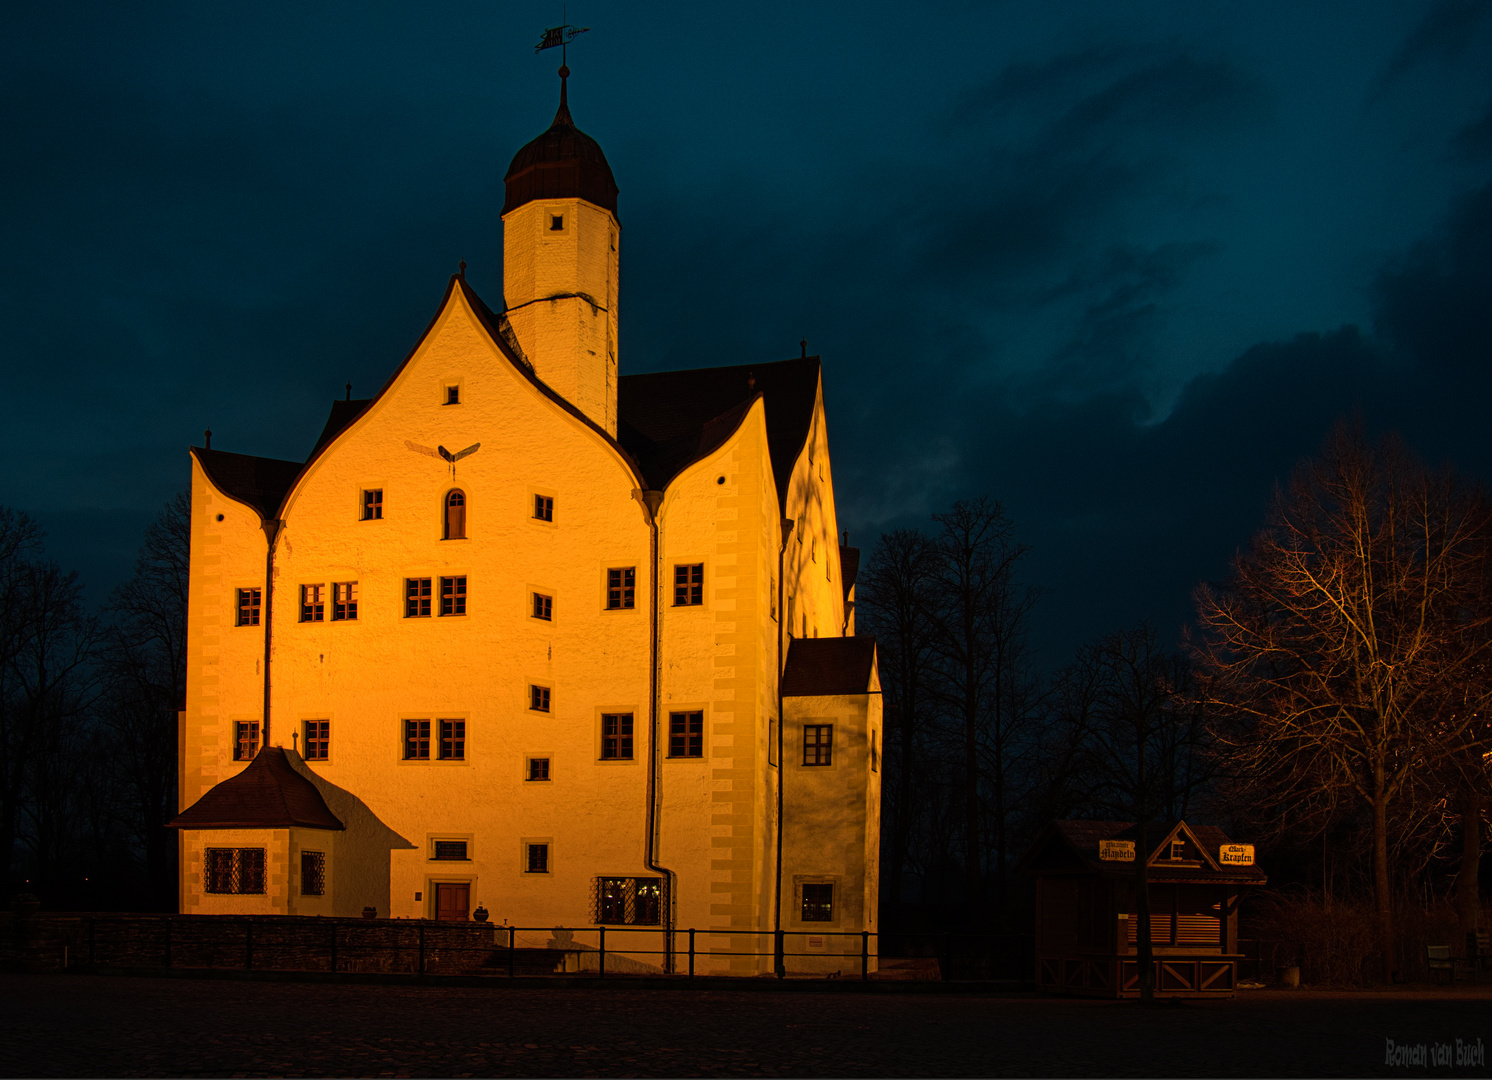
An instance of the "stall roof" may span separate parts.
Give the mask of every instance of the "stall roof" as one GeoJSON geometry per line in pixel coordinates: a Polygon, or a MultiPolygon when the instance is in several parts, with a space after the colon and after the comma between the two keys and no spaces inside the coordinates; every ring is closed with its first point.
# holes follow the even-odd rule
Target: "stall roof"
{"type": "MultiPolygon", "coordinates": [[[[1218,862],[1220,848],[1234,843],[1221,828],[1209,825],[1190,825],[1184,821],[1150,823],[1146,830],[1148,875],[1155,881],[1229,881],[1241,884],[1263,884],[1267,878],[1254,866],[1223,866],[1218,862]],[[1179,838],[1188,842],[1199,857],[1172,861],[1168,856],[1171,840],[1179,838]]],[[[1102,840],[1137,841],[1139,830],[1137,823],[1126,821],[1062,820],[1051,822],[1039,835],[1016,868],[1023,873],[1094,873],[1110,875],[1133,875],[1133,861],[1104,861],[1099,854],[1102,840]]]]}

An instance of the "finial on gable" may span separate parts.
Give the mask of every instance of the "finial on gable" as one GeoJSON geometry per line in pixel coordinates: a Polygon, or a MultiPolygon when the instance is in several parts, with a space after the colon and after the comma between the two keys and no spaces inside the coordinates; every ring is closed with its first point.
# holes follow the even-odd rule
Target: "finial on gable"
{"type": "Polygon", "coordinates": [[[458,264],[458,276],[463,280],[465,280],[465,275],[467,264],[465,260],[461,259],[458,264]]]}
{"type": "Polygon", "coordinates": [[[209,450],[211,449],[211,443],[212,433],[211,429],[207,429],[204,431],[205,441],[205,448],[209,450]]]}
{"type": "Polygon", "coordinates": [[[801,354],[800,358],[806,359],[807,353],[806,351],[807,347],[806,337],[800,341],[801,354]]]}
{"type": "Polygon", "coordinates": [[[352,386],[350,381],[345,384],[346,396],[346,400],[350,402],[350,397],[352,386]]]}

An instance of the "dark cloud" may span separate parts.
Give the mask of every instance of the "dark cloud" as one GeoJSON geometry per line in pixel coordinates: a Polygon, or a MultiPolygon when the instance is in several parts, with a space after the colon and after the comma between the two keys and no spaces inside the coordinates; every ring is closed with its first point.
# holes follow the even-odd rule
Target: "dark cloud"
{"type": "Polygon", "coordinates": [[[1437,0],[1415,26],[1400,46],[1377,83],[1374,92],[1375,97],[1383,93],[1397,80],[1415,68],[1461,59],[1476,41],[1479,32],[1492,15],[1492,7],[1483,0],[1437,0]]]}
{"type": "Polygon", "coordinates": [[[1479,162],[1492,156],[1492,102],[1488,102],[1479,119],[1466,125],[1456,136],[1453,146],[1456,156],[1471,162],[1479,162]]]}
{"type": "Polygon", "coordinates": [[[1442,228],[1384,269],[1374,286],[1378,333],[1408,354],[1427,372],[1485,375],[1492,364],[1492,182],[1462,199],[1442,228]]]}

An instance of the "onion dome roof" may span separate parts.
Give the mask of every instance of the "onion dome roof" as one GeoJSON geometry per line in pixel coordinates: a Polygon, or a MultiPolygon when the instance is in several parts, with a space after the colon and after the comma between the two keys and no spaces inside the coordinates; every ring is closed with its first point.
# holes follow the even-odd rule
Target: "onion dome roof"
{"type": "Polygon", "coordinates": [[[600,145],[592,138],[576,128],[567,105],[566,83],[569,73],[568,67],[560,67],[561,91],[559,107],[551,127],[520,149],[513,159],[505,177],[506,195],[503,210],[504,215],[533,200],[578,197],[616,214],[618,188],[600,145]]]}

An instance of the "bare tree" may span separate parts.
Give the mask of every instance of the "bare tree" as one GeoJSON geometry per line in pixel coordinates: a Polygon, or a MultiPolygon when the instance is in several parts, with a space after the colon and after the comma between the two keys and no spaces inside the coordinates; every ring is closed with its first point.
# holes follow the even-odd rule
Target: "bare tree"
{"type": "Polygon", "coordinates": [[[1092,805],[1101,812],[1134,822],[1137,833],[1135,867],[1137,963],[1142,1001],[1153,1000],[1155,974],[1148,892],[1148,858],[1153,826],[1158,822],[1172,823],[1185,817],[1192,799],[1208,781],[1207,730],[1191,690],[1189,665],[1184,658],[1161,647],[1151,627],[1145,625],[1110,636],[1083,651],[1069,677],[1076,684],[1070,698],[1082,708],[1078,769],[1092,805]]]}
{"type": "Polygon", "coordinates": [[[926,718],[932,673],[932,625],[927,609],[932,557],[930,541],[921,531],[903,529],[882,536],[860,578],[858,592],[864,625],[876,637],[881,681],[886,698],[886,721],[895,738],[886,740],[884,759],[889,781],[890,840],[887,864],[891,903],[899,904],[916,810],[915,792],[919,769],[918,744],[926,718]]]}
{"type": "Polygon", "coordinates": [[[9,881],[15,839],[23,839],[30,848],[43,887],[49,887],[68,827],[72,795],[68,759],[91,702],[94,685],[91,663],[97,634],[96,622],[84,613],[76,573],[63,573],[54,563],[17,562],[7,570],[6,653],[0,672],[0,744],[4,745],[5,790],[0,799],[4,867],[9,881]]]}
{"type": "Polygon", "coordinates": [[[1339,426],[1319,459],[1305,463],[1275,500],[1265,527],[1236,559],[1228,581],[1199,589],[1197,658],[1208,679],[1210,699],[1227,717],[1215,730],[1227,746],[1233,771],[1254,800],[1324,827],[1351,800],[1371,814],[1373,882],[1385,978],[1393,968],[1390,820],[1418,770],[1436,771],[1447,758],[1474,750],[1487,699],[1458,704],[1445,687],[1475,684],[1492,648],[1488,611],[1478,603],[1489,522],[1486,502],[1462,489],[1450,474],[1430,474],[1393,439],[1371,448],[1359,434],[1339,426]]]}
{"type": "Polygon", "coordinates": [[[152,907],[170,906],[175,894],[175,839],[164,823],[176,813],[177,747],[177,717],[185,699],[185,662],[190,546],[190,500],[186,492],[176,494],[147,529],[132,578],[115,590],[104,615],[110,620],[103,653],[109,689],[101,715],[117,749],[121,787],[127,799],[126,822],[144,855],[147,878],[155,894],[152,907]]]}
{"type": "Polygon", "coordinates": [[[1008,812],[1007,757],[1020,723],[1026,622],[1036,595],[1019,583],[1015,570],[1028,549],[1014,540],[1014,527],[999,502],[986,498],[957,502],[948,513],[933,516],[942,529],[934,542],[929,611],[933,628],[932,644],[940,672],[936,694],[959,744],[963,779],[965,900],[976,917],[983,909],[982,749],[987,753],[993,821],[997,896],[1003,902],[1006,824],[1008,812]]]}

